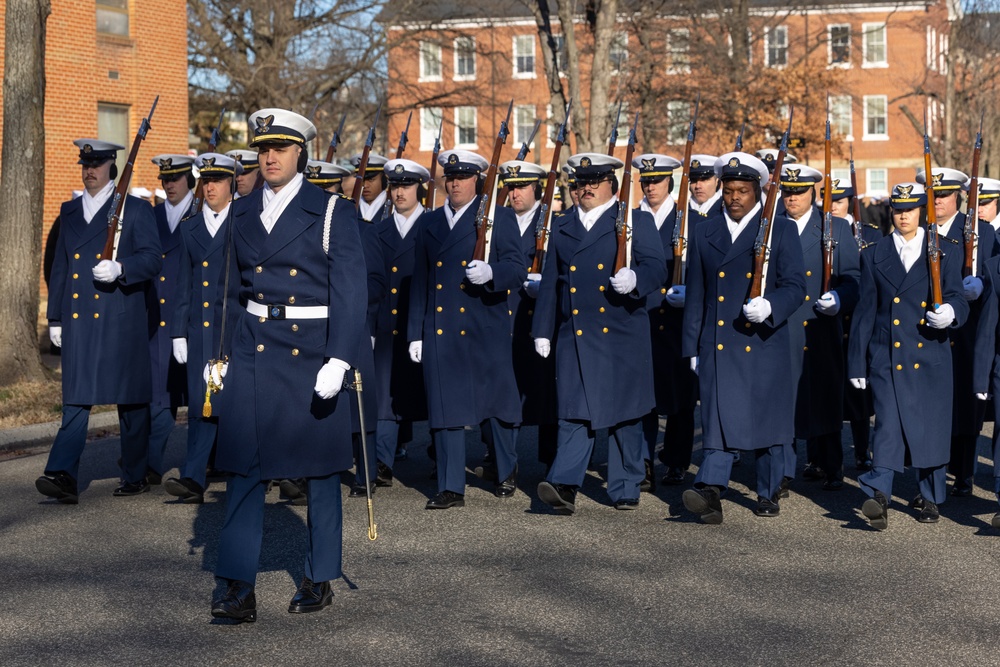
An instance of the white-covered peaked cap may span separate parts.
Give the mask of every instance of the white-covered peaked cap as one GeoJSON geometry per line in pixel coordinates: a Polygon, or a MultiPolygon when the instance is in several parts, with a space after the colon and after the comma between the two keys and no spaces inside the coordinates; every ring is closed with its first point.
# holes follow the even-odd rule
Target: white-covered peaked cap
{"type": "Polygon", "coordinates": [[[236,171],[236,162],[234,158],[224,154],[216,153],[205,153],[198,156],[195,161],[200,173],[200,177],[204,178],[221,177],[229,177],[234,175],[236,171]]]}
{"type": "MultiPolygon", "coordinates": [[[[370,151],[365,171],[366,175],[377,172],[382,172],[389,159],[384,156],[370,151]]],[[[353,165],[355,173],[359,167],[363,155],[359,153],[350,157],[350,163],[353,165]]]]}
{"type": "MultiPolygon", "coordinates": [[[[963,188],[969,180],[968,176],[962,172],[955,169],[947,168],[932,168],[931,173],[931,186],[935,193],[957,191],[963,188]]],[[[926,186],[927,184],[925,169],[919,169],[916,174],[916,182],[921,185],[926,186]]]]}
{"type": "Polygon", "coordinates": [[[927,204],[927,198],[924,186],[922,184],[913,182],[905,182],[895,185],[892,189],[890,195],[890,204],[891,208],[899,210],[911,209],[927,204]]]}
{"type": "Polygon", "coordinates": [[[794,163],[783,165],[780,176],[779,184],[782,189],[793,189],[811,187],[822,182],[824,177],[822,173],[817,169],[803,164],[794,163]]]}
{"type": "Polygon", "coordinates": [[[624,162],[617,158],[600,153],[580,153],[570,157],[567,164],[574,169],[577,181],[590,181],[610,176],[618,169],[624,167],[624,162]]]}
{"type": "Polygon", "coordinates": [[[718,178],[723,181],[735,180],[757,181],[761,186],[768,180],[769,176],[768,168],[762,160],[753,155],[742,152],[730,152],[719,157],[715,170],[718,178]]]}
{"type": "Polygon", "coordinates": [[[118,151],[122,150],[126,147],[114,143],[95,139],[84,138],[78,139],[73,142],[79,149],[79,157],[78,164],[93,164],[115,159],[118,151]]]}
{"type": "Polygon", "coordinates": [[[575,170],[567,163],[562,166],[562,171],[567,174],[568,184],[575,184],[576,180],[575,170]]]}
{"type": "MultiPolygon", "coordinates": [[[[979,191],[979,201],[985,201],[1000,198],[1000,180],[984,177],[980,177],[978,181],[979,191]]],[[[971,186],[971,179],[963,186],[963,190],[967,191],[971,186]]]]}
{"type": "MultiPolygon", "coordinates": [[[[755,156],[759,158],[767,167],[769,173],[773,171],[779,151],[778,149],[770,148],[755,151],[755,156]]],[[[786,152],[783,162],[783,164],[793,164],[798,162],[797,158],[790,153],[786,152]]]]}
{"type": "Polygon", "coordinates": [[[249,126],[251,137],[248,144],[251,148],[264,143],[293,143],[301,146],[315,138],[317,133],[315,125],[305,117],[291,111],[275,108],[267,108],[254,112],[249,118],[249,126]]]}
{"type": "Polygon", "coordinates": [[[258,152],[246,149],[234,149],[225,153],[225,155],[232,158],[243,166],[244,172],[250,171],[259,167],[258,152]]]}
{"type": "Polygon", "coordinates": [[[669,156],[663,154],[647,153],[633,157],[632,166],[639,170],[640,178],[656,178],[669,176],[673,176],[673,171],[681,166],[681,161],[669,156]]]}
{"type": "Polygon", "coordinates": [[[545,169],[540,166],[533,163],[521,160],[511,160],[500,164],[500,168],[504,185],[524,185],[538,182],[545,179],[548,173],[545,169]]]}
{"type": "Polygon", "coordinates": [[[403,158],[390,159],[385,165],[383,169],[390,183],[398,185],[404,185],[427,182],[430,177],[430,171],[415,161],[403,158]]]}
{"type": "MultiPolygon", "coordinates": [[[[836,178],[831,178],[831,200],[836,201],[852,197],[855,195],[853,188],[850,184],[850,181],[836,178]]],[[[825,187],[821,187],[821,194],[825,196],[825,187]]]]}
{"type": "Polygon", "coordinates": [[[341,182],[344,177],[353,173],[353,170],[343,166],[328,162],[308,159],[304,176],[306,180],[316,185],[327,186],[341,182]]]}
{"type": "Polygon", "coordinates": [[[490,165],[485,158],[473,152],[460,149],[452,149],[440,153],[438,157],[438,163],[442,166],[444,175],[477,174],[487,170],[490,165]]]}
{"type": "Polygon", "coordinates": [[[194,164],[194,158],[190,156],[182,154],[162,154],[154,157],[150,160],[152,164],[156,165],[159,170],[158,177],[172,177],[181,174],[191,172],[194,164]]]}
{"type": "Polygon", "coordinates": [[[691,156],[690,175],[691,178],[697,179],[715,175],[715,168],[719,158],[716,156],[705,154],[694,154],[691,156]]]}

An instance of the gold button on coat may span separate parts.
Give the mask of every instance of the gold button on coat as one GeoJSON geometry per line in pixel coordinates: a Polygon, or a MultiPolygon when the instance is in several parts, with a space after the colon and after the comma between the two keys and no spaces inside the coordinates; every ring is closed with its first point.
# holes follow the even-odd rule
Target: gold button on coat
{"type": "Polygon", "coordinates": [[[263,352],[264,350],[264,345],[262,344],[258,344],[256,348],[257,351],[259,352],[263,352]]]}
{"type": "Polygon", "coordinates": [[[297,348],[293,348],[290,353],[294,356],[298,356],[299,355],[299,351],[297,348]]]}
{"type": "Polygon", "coordinates": [[[293,268],[289,271],[290,276],[294,277],[297,276],[297,269],[293,268]]]}

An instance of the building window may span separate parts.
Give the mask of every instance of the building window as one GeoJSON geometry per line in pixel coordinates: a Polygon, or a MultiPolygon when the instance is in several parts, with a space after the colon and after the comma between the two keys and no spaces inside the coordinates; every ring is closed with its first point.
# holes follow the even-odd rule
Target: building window
{"type": "Polygon", "coordinates": [[[948,35],[942,32],[939,36],[938,61],[938,69],[942,74],[947,75],[948,71],[948,62],[947,57],[949,41],[948,35]]]}
{"type": "Polygon", "coordinates": [[[888,139],[887,128],[887,96],[883,95],[864,96],[864,140],[884,140],[888,139]]]}
{"type": "Polygon", "coordinates": [[[428,41],[419,41],[420,63],[419,81],[442,81],[441,53],[441,47],[439,43],[428,41]]]}
{"type": "Polygon", "coordinates": [[[889,195],[887,180],[887,170],[883,168],[866,169],[866,190],[864,194],[868,197],[878,196],[884,197],[889,195]]]}
{"type": "Polygon", "coordinates": [[[425,151],[432,151],[442,122],[443,114],[441,107],[426,107],[420,109],[420,150],[425,151]]]}
{"type": "Polygon", "coordinates": [[[883,23],[865,23],[863,26],[863,67],[887,67],[887,44],[886,25],[883,23]]]}
{"type": "Polygon", "coordinates": [[[788,57],[788,35],[786,26],[775,26],[777,27],[765,30],[765,54],[767,67],[783,67],[787,65],[788,57]]]}
{"type": "Polygon", "coordinates": [[[560,76],[565,76],[567,69],[567,58],[565,38],[561,33],[557,35],[553,35],[553,40],[555,45],[554,54],[555,62],[557,70],[560,76]]]}
{"type": "Polygon", "coordinates": [[[128,0],[96,0],[96,27],[99,34],[129,37],[129,23],[128,0]]]}
{"type": "MultiPolygon", "coordinates": [[[[535,105],[520,105],[515,107],[514,112],[514,145],[519,150],[522,145],[527,143],[535,124],[536,116],[535,105]]],[[[533,139],[529,148],[535,143],[533,139]]]]}
{"type": "Polygon", "coordinates": [[[851,141],[852,133],[852,98],[848,95],[842,96],[831,96],[829,99],[829,107],[828,111],[830,115],[831,125],[831,131],[851,141]]]}
{"type": "Polygon", "coordinates": [[[851,43],[851,33],[850,24],[838,24],[828,26],[829,50],[829,63],[831,66],[850,67],[851,43]]]}
{"type": "Polygon", "coordinates": [[[667,31],[667,72],[672,74],[675,73],[686,73],[690,72],[690,34],[688,29],[673,29],[667,31]]]}
{"type": "Polygon", "coordinates": [[[666,143],[671,145],[686,144],[689,126],[690,104],[686,101],[678,101],[676,100],[667,102],[667,136],[666,143]]]}
{"type": "MultiPolygon", "coordinates": [[[[124,146],[129,146],[132,139],[129,132],[129,107],[115,104],[98,103],[98,139],[115,143],[124,146]]],[[[127,158],[126,151],[118,151],[116,161],[120,174],[124,168],[127,158]]]]}
{"type": "Polygon", "coordinates": [[[475,41],[475,37],[458,37],[453,41],[454,59],[454,80],[459,81],[467,81],[476,79],[476,62],[475,41]]]}
{"type": "Polygon", "coordinates": [[[613,72],[618,72],[623,71],[627,63],[628,53],[628,38],[627,33],[620,32],[615,34],[612,38],[609,49],[609,62],[613,72]]]}
{"type": "Polygon", "coordinates": [[[455,112],[456,128],[455,144],[457,148],[477,148],[477,111],[476,107],[467,106],[465,107],[457,107],[455,112]]]}
{"type": "Polygon", "coordinates": [[[513,74],[514,78],[535,78],[535,39],[534,35],[519,35],[514,37],[514,43],[513,47],[514,53],[514,70],[513,74]]]}

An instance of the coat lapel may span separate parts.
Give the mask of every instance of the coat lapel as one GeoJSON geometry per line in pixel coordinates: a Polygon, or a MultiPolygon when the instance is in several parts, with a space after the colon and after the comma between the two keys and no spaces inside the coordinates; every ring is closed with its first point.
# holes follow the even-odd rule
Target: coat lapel
{"type": "Polygon", "coordinates": [[[724,217],[720,217],[716,223],[709,224],[705,237],[707,243],[718,251],[722,257],[726,256],[732,246],[732,242],[731,235],[724,217]]]}
{"type": "MultiPolygon", "coordinates": [[[[907,274],[900,260],[891,236],[887,236],[875,249],[874,267],[892,287],[898,291],[907,274]]],[[[915,264],[911,272],[917,268],[915,264]]]]}
{"type": "MultiPolygon", "coordinates": [[[[921,244],[921,249],[920,256],[903,278],[897,290],[901,293],[915,286],[919,286],[926,290],[928,285],[928,261],[926,249],[926,244],[921,244]]],[[[902,265],[897,256],[897,262],[902,269],[902,265]]]]}
{"type": "Polygon", "coordinates": [[[822,222],[821,215],[814,206],[810,213],[810,217],[800,237],[801,247],[804,254],[811,250],[821,241],[822,235],[822,222]]]}
{"type": "Polygon", "coordinates": [[[576,253],[581,252],[593,245],[608,235],[615,233],[615,224],[617,217],[618,209],[618,205],[612,205],[602,214],[588,232],[579,220],[579,212],[577,212],[576,219],[576,224],[579,230],[582,234],[580,242],[577,247],[576,253]]]}
{"type": "Polygon", "coordinates": [[[478,209],[480,199],[478,196],[456,222],[454,227],[448,230],[447,219],[443,214],[444,222],[444,229],[449,231],[443,239],[440,251],[444,252],[459,243],[468,236],[476,233],[475,223],[475,219],[478,209]]]}
{"type": "MultiPolygon", "coordinates": [[[[277,253],[317,222],[321,225],[325,212],[325,197],[323,191],[317,187],[307,182],[303,182],[300,190],[292,199],[281,215],[272,229],[260,251],[258,261],[262,262],[277,253]]],[[[345,200],[340,205],[349,205],[345,200]]]]}
{"type": "MultiPolygon", "coordinates": [[[[754,217],[742,231],[730,247],[724,258],[723,264],[738,258],[743,257],[753,249],[759,229],[761,217],[758,212],[754,217]]],[[[728,225],[724,222],[722,226],[728,236],[729,234],[728,225]]]]}

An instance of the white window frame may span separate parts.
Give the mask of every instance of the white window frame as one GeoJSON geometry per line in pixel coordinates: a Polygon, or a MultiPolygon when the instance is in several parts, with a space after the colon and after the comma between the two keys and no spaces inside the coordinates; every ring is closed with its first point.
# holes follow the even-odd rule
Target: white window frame
{"type": "Polygon", "coordinates": [[[622,70],[622,68],[613,66],[613,59],[612,57],[615,52],[617,46],[621,46],[623,55],[621,61],[623,66],[627,68],[629,60],[629,42],[628,33],[624,31],[616,31],[613,35],[609,44],[609,50],[608,54],[609,60],[609,66],[612,66],[612,75],[618,75],[622,70]]]}
{"type": "Polygon", "coordinates": [[[865,174],[865,194],[869,197],[876,196],[881,197],[885,197],[889,196],[888,181],[888,170],[885,168],[868,168],[865,174]],[[881,173],[881,181],[885,186],[880,189],[873,188],[872,185],[874,180],[873,175],[877,173],[881,173]]]}
{"type": "Polygon", "coordinates": [[[828,68],[850,69],[852,65],[851,60],[853,54],[851,23],[828,24],[827,29],[828,61],[828,68]],[[848,33],[847,36],[847,58],[846,62],[833,62],[833,37],[832,33],[834,28],[846,28],[848,33]]]}
{"type": "Polygon", "coordinates": [[[787,67],[789,57],[788,50],[789,52],[788,29],[786,25],[779,25],[772,28],[765,28],[764,33],[764,52],[765,66],[770,68],[781,69],[787,67]],[[771,49],[772,30],[774,34],[784,33],[784,63],[780,64],[773,64],[771,61],[770,47],[771,49]]]}
{"type": "Polygon", "coordinates": [[[829,97],[830,103],[828,111],[831,121],[831,127],[836,130],[841,129],[836,127],[837,121],[833,114],[833,111],[837,102],[843,103],[846,99],[846,112],[847,123],[849,130],[846,134],[840,133],[845,140],[850,141],[854,141],[853,130],[853,97],[850,95],[833,95],[829,97]]]}
{"type": "Polygon", "coordinates": [[[474,106],[461,106],[455,107],[454,114],[455,127],[454,136],[454,147],[460,149],[474,150],[478,148],[478,109],[474,106]],[[460,143],[461,128],[460,119],[462,110],[472,109],[473,127],[473,134],[475,141],[471,143],[460,143]]]}
{"type": "Polygon", "coordinates": [[[888,120],[889,112],[887,95],[865,95],[863,98],[863,130],[862,141],[889,141],[888,124],[888,120]],[[880,134],[872,134],[868,132],[869,124],[869,100],[881,99],[884,104],[885,132],[880,134]]]}
{"type": "Polygon", "coordinates": [[[937,71],[937,35],[936,31],[932,26],[928,25],[926,28],[926,66],[929,71],[937,71]]]}
{"type": "MultiPolygon", "coordinates": [[[[518,136],[521,131],[526,129],[528,133],[533,129],[537,116],[537,110],[534,104],[528,104],[524,105],[515,105],[514,109],[512,113],[513,119],[513,147],[519,151],[523,142],[518,136]],[[519,122],[520,112],[530,109],[531,115],[531,120],[529,125],[525,126],[519,122]]],[[[533,149],[537,145],[538,139],[537,134],[535,138],[529,145],[529,149],[533,149]]],[[[541,126],[538,131],[542,131],[541,126]]]]}
{"type": "Polygon", "coordinates": [[[478,68],[476,48],[476,40],[475,36],[458,36],[453,41],[453,81],[472,81],[476,79],[478,68]],[[459,66],[460,52],[464,52],[460,47],[460,42],[468,42],[472,63],[472,74],[459,74],[459,66]]]}
{"type": "Polygon", "coordinates": [[[881,22],[879,23],[862,23],[862,68],[888,68],[888,32],[886,23],[881,22]],[[873,35],[876,31],[881,31],[883,38],[883,59],[879,61],[869,61],[869,37],[873,35]]]}
{"type": "Polygon", "coordinates": [[[537,76],[537,52],[535,36],[533,33],[529,35],[514,35],[512,38],[512,75],[514,79],[535,79],[537,76]],[[527,54],[521,55],[518,50],[518,40],[531,40],[531,56],[532,67],[530,72],[523,72],[519,71],[518,62],[519,57],[527,57],[527,54]]]}
{"type": "Polygon", "coordinates": [[[668,74],[686,74],[691,72],[690,63],[691,52],[690,45],[690,30],[686,28],[675,28],[666,30],[666,44],[667,66],[666,70],[668,74]],[[672,45],[674,34],[683,34],[685,47],[683,51],[675,50],[672,45]],[[679,66],[675,65],[674,60],[677,55],[681,55],[686,63],[679,66]]]}
{"type": "Polygon", "coordinates": [[[429,40],[420,40],[418,43],[418,53],[419,71],[418,82],[438,82],[443,80],[443,66],[441,54],[441,47],[440,43],[429,40]],[[429,49],[436,50],[438,74],[428,74],[425,65],[425,50],[429,49]]]}
{"type": "MultiPolygon", "coordinates": [[[[443,109],[440,107],[423,107],[419,109],[420,125],[420,136],[419,143],[421,151],[432,151],[436,140],[439,123],[443,116],[443,109]]],[[[444,138],[442,130],[442,139],[444,138]]]]}
{"type": "Polygon", "coordinates": [[[947,57],[949,46],[949,35],[945,33],[941,33],[939,36],[938,63],[938,69],[942,75],[948,75],[948,62],[947,57]]]}

